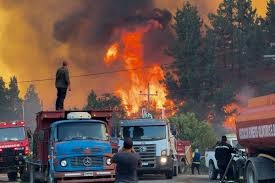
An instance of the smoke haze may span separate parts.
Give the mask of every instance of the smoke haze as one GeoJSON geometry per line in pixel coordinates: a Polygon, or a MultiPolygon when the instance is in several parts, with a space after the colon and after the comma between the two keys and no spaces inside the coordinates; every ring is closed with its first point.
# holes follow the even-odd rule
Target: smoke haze
{"type": "MultiPolygon", "coordinates": [[[[133,29],[137,25],[141,25],[152,19],[159,22],[163,28],[149,32],[145,35],[144,43],[145,47],[144,60],[153,61],[156,63],[165,62],[168,58],[163,56],[163,49],[172,42],[173,34],[170,26],[172,19],[172,13],[182,6],[184,0],[118,0],[114,1],[108,0],[49,0],[45,1],[29,0],[0,0],[0,76],[4,76],[6,80],[12,75],[16,75],[19,80],[29,80],[45,78],[53,78],[57,67],[61,65],[61,59],[65,59],[69,60],[71,76],[86,73],[92,73],[111,70],[120,69],[121,65],[114,65],[110,68],[103,64],[103,55],[111,42],[116,40],[118,33],[121,28],[133,29]]],[[[117,86],[111,81],[116,80],[124,82],[124,78],[119,75],[109,75],[95,78],[90,77],[84,78],[77,78],[72,80],[72,92],[68,94],[66,105],[71,107],[78,106],[83,106],[88,92],[92,89],[99,93],[108,92],[112,92],[117,86]]],[[[44,105],[44,109],[53,109],[55,98],[55,90],[53,81],[45,81],[47,82],[35,83],[44,105]]],[[[216,10],[220,0],[192,0],[191,2],[197,5],[201,15],[205,18],[208,13],[216,10]]],[[[261,0],[255,0],[254,3],[262,13],[265,5],[261,0]]],[[[20,83],[21,94],[22,96],[30,83],[20,83]]]]}

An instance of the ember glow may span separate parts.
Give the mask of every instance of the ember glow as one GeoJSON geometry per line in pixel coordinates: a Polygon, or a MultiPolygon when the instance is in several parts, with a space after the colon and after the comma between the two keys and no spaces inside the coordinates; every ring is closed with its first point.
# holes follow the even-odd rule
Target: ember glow
{"type": "Polygon", "coordinates": [[[128,116],[135,114],[141,110],[141,107],[145,107],[147,104],[146,99],[147,101],[148,87],[148,83],[150,88],[151,100],[150,104],[151,109],[156,110],[165,107],[170,107],[174,104],[172,102],[166,99],[167,91],[165,87],[159,82],[164,79],[164,73],[161,67],[155,62],[149,61],[151,63],[156,63],[149,66],[151,67],[145,67],[144,48],[142,41],[144,34],[152,29],[160,28],[161,26],[155,21],[150,21],[144,26],[140,26],[136,27],[134,31],[129,31],[124,29],[120,31],[120,39],[118,43],[113,43],[107,51],[105,57],[105,63],[110,64],[111,62],[118,61],[118,59],[113,59],[119,57],[125,68],[129,70],[127,74],[124,78],[122,84],[119,80],[117,91],[117,93],[122,99],[124,107],[125,106],[128,116]],[[140,95],[141,93],[146,95],[140,95]]]}
{"type": "Polygon", "coordinates": [[[236,103],[232,103],[227,105],[223,108],[226,115],[224,123],[224,127],[229,130],[235,131],[236,127],[236,121],[237,117],[241,110],[241,107],[236,103]]]}

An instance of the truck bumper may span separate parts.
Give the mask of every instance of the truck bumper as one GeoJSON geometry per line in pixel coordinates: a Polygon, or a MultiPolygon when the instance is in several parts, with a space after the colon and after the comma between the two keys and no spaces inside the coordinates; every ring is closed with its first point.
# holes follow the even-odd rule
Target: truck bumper
{"type": "Polygon", "coordinates": [[[25,158],[22,156],[11,156],[7,157],[0,157],[0,172],[3,173],[11,171],[17,171],[22,169],[25,168],[25,158]]]}
{"type": "Polygon", "coordinates": [[[162,163],[161,161],[161,157],[157,157],[156,159],[156,163],[155,164],[150,166],[151,167],[146,166],[146,162],[142,161],[143,165],[139,168],[138,169],[138,173],[141,174],[153,174],[166,173],[170,171],[173,171],[173,167],[174,163],[172,158],[170,157],[165,157],[167,158],[167,162],[166,163],[162,163]],[[145,166],[144,164],[145,162],[145,166]]]}
{"type": "Polygon", "coordinates": [[[79,172],[55,172],[53,175],[53,177],[58,181],[56,182],[65,183],[76,183],[95,182],[114,182],[115,180],[115,170],[105,170],[101,171],[97,171],[79,172]]]}

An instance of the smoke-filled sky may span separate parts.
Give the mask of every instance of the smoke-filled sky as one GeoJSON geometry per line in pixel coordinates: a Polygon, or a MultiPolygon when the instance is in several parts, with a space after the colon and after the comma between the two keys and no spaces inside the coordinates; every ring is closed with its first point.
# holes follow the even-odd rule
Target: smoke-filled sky
{"type": "MultiPolygon", "coordinates": [[[[154,19],[160,22],[165,29],[160,32],[151,32],[151,35],[158,35],[156,36],[146,36],[150,39],[146,43],[146,50],[150,50],[150,54],[145,52],[145,57],[158,57],[163,53],[159,48],[165,44],[169,44],[169,38],[171,34],[169,27],[165,27],[171,22],[171,14],[166,9],[173,13],[178,8],[182,6],[184,0],[76,0],[0,0],[0,76],[3,76],[6,80],[12,75],[16,75],[19,80],[29,80],[54,77],[56,69],[61,63],[60,59],[69,59],[71,75],[100,72],[111,70],[121,69],[121,65],[114,65],[110,68],[103,64],[103,55],[110,43],[116,39],[114,32],[121,27],[130,29],[133,25],[145,23],[148,19],[154,19]],[[159,7],[159,10],[152,10],[159,7]]],[[[80,106],[84,104],[89,90],[94,89],[97,93],[112,92],[116,86],[112,80],[124,82],[122,75],[106,75],[98,77],[76,78],[72,80],[72,92],[68,93],[67,106],[80,106]]],[[[53,109],[55,98],[55,90],[53,81],[35,83],[40,95],[46,109],[53,109]]],[[[216,10],[221,0],[192,0],[198,7],[202,16],[205,17],[208,13],[216,10]]],[[[253,0],[254,6],[257,7],[259,14],[264,15],[264,11],[266,4],[265,0],[253,0]]],[[[21,95],[23,94],[30,83],[20,83],[21,95]]]]}

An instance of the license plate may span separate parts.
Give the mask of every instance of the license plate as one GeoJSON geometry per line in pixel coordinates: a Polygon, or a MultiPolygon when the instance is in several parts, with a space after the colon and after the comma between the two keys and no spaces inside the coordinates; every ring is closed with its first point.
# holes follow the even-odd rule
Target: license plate
{"type": "Polygon", "coordinates": [[[93,172],[84,172],[84,176],[93,176],[93,172]]]}
{"type": "Polygon", "coordinates": [[[142,162],[142,166],[148,166],[148,162],[142,162]]]}

